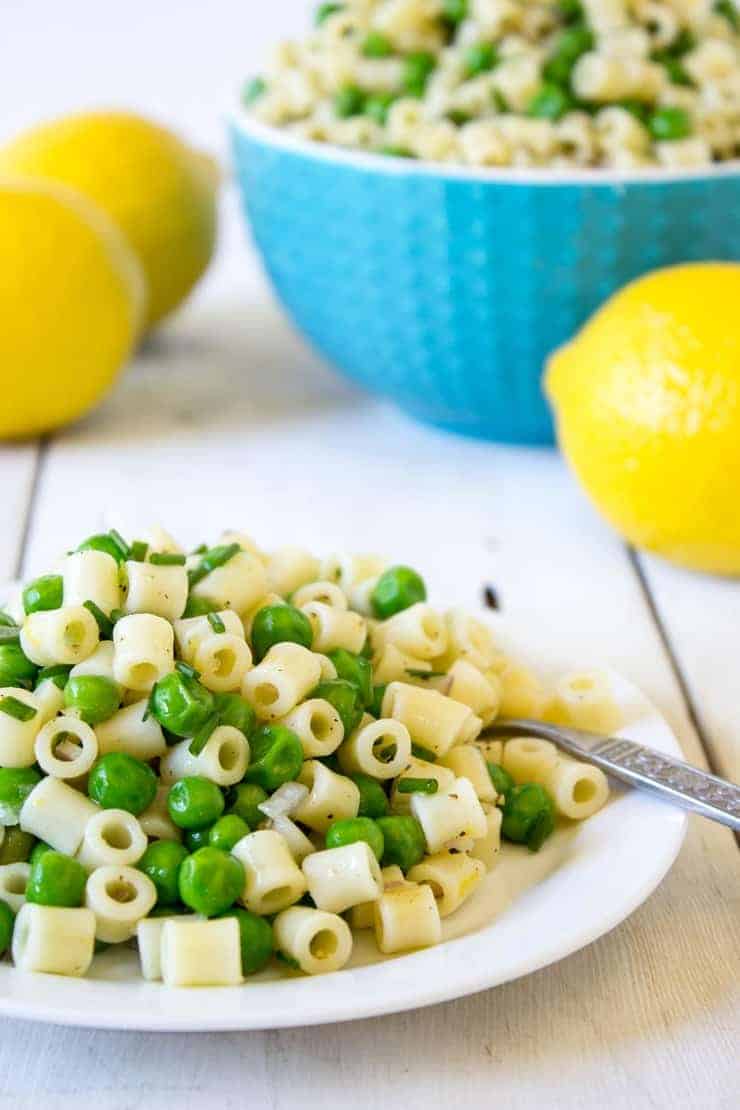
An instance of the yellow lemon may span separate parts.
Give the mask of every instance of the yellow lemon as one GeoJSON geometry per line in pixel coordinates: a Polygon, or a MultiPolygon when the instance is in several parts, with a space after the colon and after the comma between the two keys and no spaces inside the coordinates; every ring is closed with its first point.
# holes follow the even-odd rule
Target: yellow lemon
{"type": "Polygon", "coordinates": [[[120,112],[97,112],[70,116],[30,129],[0,150],[0,172],[55,179],[84,193],[115,221],[137,253],[149,283],[148,327],[160,320],[184,299],[206,268],[213,253],[216,230],[216,164],[187,146],[174,134],[137,115],[120,112]]]}
{"type": "Polygon", "coordinates": [[[555,411],[560,444],[587,493],[601,512],[628,541],[690,568],[740,576],[740,264],[697,262],[650,273],[618,292],[592,317],[572,341],[554,353],[547,368],[546,389],[555,411]]]}
{"type": "Polygon", "coordinates": [[[62,186],[32,180],[0,178],[0,437],[17,437],[46,431],[76,418],[92,407],[107,390],[135,344],[145,314],[146,282],[137,258],[114,224],[88,201],[62,186]]]}

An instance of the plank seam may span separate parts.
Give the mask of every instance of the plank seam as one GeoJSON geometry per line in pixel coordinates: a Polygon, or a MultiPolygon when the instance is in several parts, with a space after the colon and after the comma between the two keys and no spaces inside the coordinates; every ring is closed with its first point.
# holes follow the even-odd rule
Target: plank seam
{"type": "Polygon", "coordinates": [[[14,569],[14,578],[19,580],[23,577],[30,533],[36,507],[42,474],[48,454],[51,437],[43,436],[38,441],[37,448],[23,523],[18,545],[14,569]]]}
{"type": "MultiPolygon", "coordinates": [[[[632,546],[626,545],[626,551],[645,601],[682,697],[690,721],[696,733],[705,756],[709,770],[718,777],[724,777],[709,733],[705,726],[690,687],[688,680],[683,671],[666,626],[650,586],[638,553],[632,546]]],[[[740,834],[734,834],[737,845],[740,849],[740,834]]]]}

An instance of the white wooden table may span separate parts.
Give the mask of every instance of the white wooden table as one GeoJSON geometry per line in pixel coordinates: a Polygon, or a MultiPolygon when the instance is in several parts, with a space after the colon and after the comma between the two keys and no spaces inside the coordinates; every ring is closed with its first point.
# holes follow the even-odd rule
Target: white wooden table
{"type": "MultiPolygon", "coordinates": [[[[457,439],[410,423],[388,406],[366,397],[331,374],[294,336],[272,302],[238,224],[233,197],[226,197],[224,242],[217,266],[187,309],[148,345],[103,406],[85,422],[43,442],[0,448],[0,577],[36,573],[81,536],[116,522],[130,533],[156,519],[189,541],[216,534],[225,525],[246,529],[267,546],[298,540],[319,550],[380,550],[425,569],[434,596],[476,607],[483,583],[494,583],[508,619],[526,624],[574,660],[611,663],[644,688],[673,724],[689,759],[729,775],[740,773],[738,680],[740,585],[677,572],[629,552],[595,517],[555,452],[504,448],[457,439]]],[[[111,1107],[156,1109],[191,1099],[209,1107],[444,1107],[591,1108],[736,1107],[739,1101],[740,854],[731,833],[693,818],[685,847],[664,885],[632,918],[593,946],[524,980],[461,1001],[403,1015],[317,1029],[199,1036],[99,1033],[0,1021],[0,1106],[11,1108],[111,1107]]]]}

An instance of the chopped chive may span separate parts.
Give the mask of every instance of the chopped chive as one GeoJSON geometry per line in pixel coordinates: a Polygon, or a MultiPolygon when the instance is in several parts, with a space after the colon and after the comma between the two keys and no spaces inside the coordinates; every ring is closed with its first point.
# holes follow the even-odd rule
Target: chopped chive
{"type": "Polygon", "coordinates": [[[125,560],[129,555],[129,546],[127,543],[116,529],[111,529],[108,534],[113,543],[120,552],[123,560],[125,560]]]}
{"type": "Polygon", "coordinates": [[[184,566],[186,562],[185,555],[173,553],[164,553],[154,552],[149,557],[149,562],[154,565],[171,566],[184,566]]]}
{"type": "Polygon", "coordinates": [[[208,550],[207,544],[202,543],[191,551],[190,555],[201,555],[205,554],[208,550]]]}
{"type": "Polygon", "coordinates": [[[222,545],[209,549],[205,554],[198,565],[187,573],[191,587],[199,582],[214,570],[224,565],[242,550],[241,545],[237,543],[222,545]]]}
{"type": "Polygon", "coordinates": [[[414,757],[421,760],[433,763],[438,759],[435,753],[421,745],[413,744],[411,750],[414,757]]]}
{"type": "Polygon", "coordinates": [[[440,677],[445,677],[446,672],[430,670],[428,671],[420,669],[406,668],[406,674],[415,678],[428,679],[440,677]]]}
{"type": "Polygon", "coordinates": [[[210,612],[216,611],[219,607],[216,603],[206,598],[190,596],[188,598],[185,609],[182,615],[183,619],[206,615],[210,612]]]}
{"type": "Polygon", "coordinates": [[[143,562],[146,558],[148,550],[148,544],[141,540],[137,540],[132,543],[130,548],[128,557],[129,561],[143,562]]]}
{"type": "Polygon", "coordinates": [[[9,627],[15,627],[15,623],[13,619],[6,613],[4,611],[0,611],[0,626],[9,627]]]}
{"type": "Polygon", "coordinates": [[[23,722],[27,722],[37,715],[37,710],[12,696],[6,696],[0,700],[0,711],[17,720],[23,722]]]}
{"type": "Polygon", "coordinates": [[[18,641],[20,636],[20,627],[14,626],[0,625],[0,644],[10,643],[18,641]]]}
{"type": "Polygon", "coordinates": [[[42,682],[48,679],[52,680],[59,690],[63,690],[66,684],[71,669],[71,665],[58,664],[40,669],[36,679],[36,688],[42,682]]]}
{"type": "Polygon", "coordinates": [[[226,629],[225,625],[221,617],[215,612],[211,612],[207,614],[207,619],[215,633],[224,633],[226,629]]]}
{"type": "Polygon", "coordinates": [[[188,749],[189,753],[195,756],[199,755],[207,743],[219,722],[217,714],[212,714],[196,733],[192,739],[188,749]]]}
{"type": "Polygon", "coordinates": [[[87,600],[82,604],[94,617],[98,626],[101,639],[111,639],[113,630],[113,624],[106,614],[91,600],[87,600]]]}
{"type": "Polygon", "coordinates": [[[398,792],[403,794],[418,793],[429,795],[436,794],[439,788],[438,780],[431,778],[409,778],[400,779],[397,784],[398,792]]]}
{"type": "Polygon", "coordinates": [[[120,608],[111,609],[110,618],[113,625],[119,620],[126,615],[125,611],[120,608]]]}
{"type": "Polygon", "coordinates": [[[177,661],[175,664],[175,669],[185,676],[197,680],[200,678],[200,672],[189,664],[183,661],[177,661]]]}

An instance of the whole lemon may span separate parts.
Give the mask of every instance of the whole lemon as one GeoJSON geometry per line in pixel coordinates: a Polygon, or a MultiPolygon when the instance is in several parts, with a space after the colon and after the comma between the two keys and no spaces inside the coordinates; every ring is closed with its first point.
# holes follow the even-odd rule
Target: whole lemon
{"type": "Polygon", "coordinates": [[[89,202],[65,187],[45,182],[0,177],[0,437],[15,437],[44,432],[76,418],[92,407],[106,391],[134,347],[145,312],[146,283],[138,260],[115,225],[89,202]]]}
{"type": "Polygon", "coordinates": [[[214,249],[216,230],[216,175],[214,162],[187,146],[173,133],[139,116],[122,112],[98,112],[68,116],[27,130],[0,150],[0,172],[47,178],[67,184],[88,196],[115,221],[138,255],[149,284],[148,327],[156,323],[184,299],[208,265],[214,249]]]}
{"type": "Polygon", "coordinates": [[[631,542],[675,562],[696,569],[733,575],[740,572],[740,264],[710,262],[682,265],[649,273],[618,292],[592,317],[572,341],[554,353],[547,367],[546,390],[555,409],[560,443],[583,487],[607,520],[631,542]]]}

